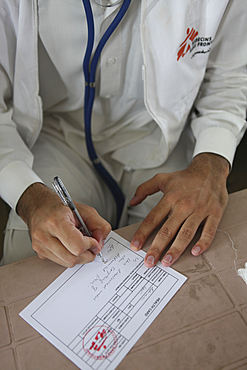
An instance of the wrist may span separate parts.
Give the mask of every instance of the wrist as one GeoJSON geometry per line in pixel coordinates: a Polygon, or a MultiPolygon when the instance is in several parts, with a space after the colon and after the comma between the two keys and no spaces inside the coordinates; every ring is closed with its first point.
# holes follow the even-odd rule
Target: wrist
{"type": "Polygon", "coordinates": [[[201,174],[205,174],[207,177],[210,172],[211,173],[215,176],[223,178],[226,181],[230,171],[230,165],[227,159],[217,154],[211,153],[201,153],[194,157],[194,158],[189,168],[190,169],[194,171],[196,170],[197,171],[201,174]]]}
{"type": "Polygon", "coordinates": [[[16,209],[17,214],[22,218],[24,222],[28,225],[31,218],[36,209],[41,208],[44,203],[47,196],[51,195],[55,195],[52,190],[48,189],[44,184],[40,183],[35,183],[31,185],[23,192],[17,204],[16,209]]]}

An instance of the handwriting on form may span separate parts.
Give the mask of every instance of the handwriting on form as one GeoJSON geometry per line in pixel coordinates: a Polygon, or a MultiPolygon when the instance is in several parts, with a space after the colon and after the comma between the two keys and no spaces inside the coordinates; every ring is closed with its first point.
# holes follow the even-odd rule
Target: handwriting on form
{"type": "Polygon", "coordinates": [[[40,295],[22,312],[21,316],[77,365],[80,369],[95,370],[114,370],[144,332],[186,280],[183,276],[171,269],[163,267],[160,263],[150,269],[146,268],[144,264],[145,253],[143,251],[135,252],[130,249],[130,244],[112,231],[102,251],[106,264],[102,264],[97,258],[94,264],[87,264],[67,270],[40,295]]]}
{"type": "Polygon", "coordinates": [[[112,243],[109,243],[106,248],[106,252],[109,257],[105,258],[107,264],[101,271],[100,268],[94,279],[90,283],[88,287],[94,291],[95,295],[93,299],[95,301],[99,299],[102,295],[103,291],[107,289],[111,284],[122,272],[122,268],[129,264],[133,263],[135,264],[141,261],[140,257],[135,255],[131,258],[124,253],[123,254],[118,252],[114,255],[116,246],[112,243]]]}

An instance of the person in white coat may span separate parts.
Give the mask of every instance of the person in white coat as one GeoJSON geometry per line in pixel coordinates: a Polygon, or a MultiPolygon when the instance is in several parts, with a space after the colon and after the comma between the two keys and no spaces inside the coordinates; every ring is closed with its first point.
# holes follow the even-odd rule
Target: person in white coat
{"type": "MultiPolygon", "coordinates": [[[[247,21],[245,0],[199,1],[133,0],[123,19],[108,41],[101,54],[96,77],[96,91],[91,124],[93,142],[100,161],[118,184],[126,198],[119,226],[141,221],[140,226],[132,239],[131,246],[135,251],[141,249],[150,234],[160,225],[159,231],[145,257],[145,266],[152,267],[162,257],[163,266],[171,266],[189,245],[198,229],[202,225],[201,236],[190,251],[197,257],[208,249],[212,242],[227,204],[226,180],[233,161],[235,150],[246,129],[247,63],[247,21]]],[[[0,15],[0,196],[12,208],[6,230],[2,265],[36,254],[67,267],[92,261],[102,248],[104,241],[116,219],[116,206],[110,190],[95,170],[87,154],[83,116],[85,83],[82,64],[87,42],[86,16],[81,0],[1,0],[0,15]],[[70,192],[85,222],[92,233],[92,237],[81,235],[72,213],[51,189],[51,183],[55,175],[60,176],[70,192]]],[[[110,7],[100,6],[96,0],[91,0],[95,25],[95,48],[101,36],[117,14],[123,2],[112,3],[110,7]]]]}

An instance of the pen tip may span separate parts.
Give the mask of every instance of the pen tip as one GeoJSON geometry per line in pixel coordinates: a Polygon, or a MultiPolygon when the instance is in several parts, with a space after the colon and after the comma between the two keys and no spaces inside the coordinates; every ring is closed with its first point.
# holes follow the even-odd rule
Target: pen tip
{"type": "Polygon", "coordinates": [[[99,256],[101,260],[104,264],[106,263],[101,252],[100,251],[99,256]]]}

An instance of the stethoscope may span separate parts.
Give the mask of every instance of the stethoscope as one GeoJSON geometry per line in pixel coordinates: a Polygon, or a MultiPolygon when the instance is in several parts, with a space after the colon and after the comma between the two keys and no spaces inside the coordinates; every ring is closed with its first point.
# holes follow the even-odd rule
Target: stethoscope
{"type": "Polygon", "coordinates": [[[83,68],[85,79],[84,115],[86,145],[89,157],[91,160],[95,169],[108,186],[115,200],[117,208],[117,223],[116,227],[118,226],[124,205],[125,198],[122,191],[116,182],[104,167],[98,157],[93,144],[91,130],[91,121],[92,111],[95,95],[95,81],[96,69],[100,55],[105,45],[109,38],[121,21],[129,7],[131,0],[93,0],[98,4],[105,7],[113,6],[123,1],[123,2],[116,16],[100,40],[92,58],[92,54],[94,41],[94,20],[90,0],[82,0],[84,5],[87,20],[88,36],[88,40],[83,63],[83,68]]]}

